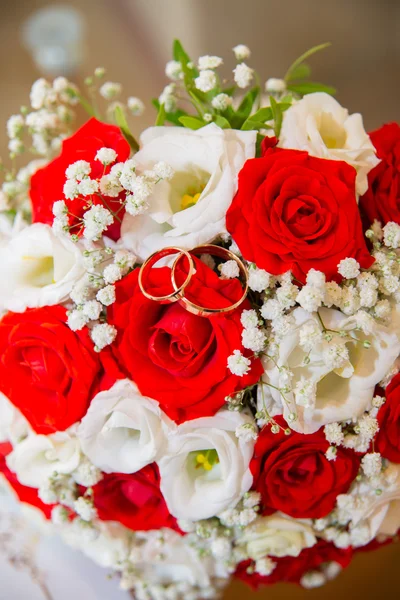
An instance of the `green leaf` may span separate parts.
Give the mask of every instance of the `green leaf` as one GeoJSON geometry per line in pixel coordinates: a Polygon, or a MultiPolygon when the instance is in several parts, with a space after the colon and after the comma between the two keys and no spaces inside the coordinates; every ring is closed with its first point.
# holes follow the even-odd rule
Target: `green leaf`
{"type": "Polygon", "coordinates": [[[265,138],[266,137],[259,133],[257,133],[256,146],[256,157],[261,157],[261,145],[263,141],[265,138]]]}
{"type": "MultiPolygon", "coordinates": [[[[272,107],[272,101],[271,103],[271,107],[260,108],[257,112],[249,116],[242,126],[241,130],[249,130],[263,128],[267,129],[271,127],[264,125],[265,121],[271,121],[274,117],[274,113],[272,107]],[[255,127],[255,123],[257,126],[255,127]]],[[[288,102],[282,102],[278,105],[281,113],[288,109],[292,104],[288,102]]],[[[277,102],[273,99],[275,103],[277,102]]]]}
{"type": "Polygon", "coordinates": [[[166,118],[166,113],[164,104],[160,104],[155,124],[156,126],[160,126],[164,125],[166,118]]]}
{"type": "Polygon", "coordinates": [[[231,119],[232,128],[237,129],[241,129],[243,124],[249,116],[254,105],[254,103],[260,91],[260,87],[254,87],[245,95],[238,109],[234,114],[231,119]]]}
{"type": "Polygon", "coordinates": [[[302,83],[291,84],[287,86],[287,89],[303,96],[310,93],[319,92],[324,92],[331,95],[336,95],[336,88],[320,83],[314,82],[304,82],[302,83]]]}
{"type": "MultiPolygon", "coordinates": [[[[179,122],[179,118],[183,116],[187,116],[187,113],[184,111],[179,109],[173,112],[166,112],[165,120],[172,124],[176,125],[177,126],[181,126],[183,125],[179,122]]],[[[153,99],[152,102],[153,106],[155,107],[158,112],[160,108],[160,103],[158,99],[153,99]]]]}
{"type": "Polygon", "coordinates": [[[330,42],[324,43],[311,48],[304,53],[292,63],[283,79],[287,82],[293,79],[293,72],[296,73],[297,68],[308,58],[318,52],[330,46],[331,44],[330,42]]]}
{"type": "Polygon", "coordinates": [[[271,126],[267,125],[263,122],[254,120],[250,117],[250,118],[246,120],[244,124],[242,125],[241,130],[247,131],[263,129],[273,129],[271,126]]]}
{"type": "Polygon", "coordinates": [[[301,63],[293,70],[292,71],[290,75],[290,81],[297,80],[307,79],[311,74],[311,70],[310,66],[306,63],[301,63]]]}
{"type": "Polygon", "coordinates": [[[175,39],[173,43],[173,56],[174,60],[182,63],[186,64],[190,62],[190,58],[184,49],[181,43],[178,39],[175,39]]]}
{"type": "Polygon", "coordinates": [[[276,137],[279,137],[280,132],[282,124],[282,118],[283,118],[280,104],[277,103],[273,96],[270,97],[271,109],[273,114],[274,124],[274,129],[276,137]]]}
{"type": "Polygon", "coordinates": [[[229,129],[231,128],[231,124],[230,123],[225,117],[218,115],[217,115],[214,120],[214,121],[220,128],[225,129],[229,129]]]}
{"type": "Polygon", "coordinates": [[[96,112],[94,108],[88,100],[74,88],[67,88],[66,91],[67,95],[71,98],[76,98],[79,102],[85,111],[92,117],[96,117],[96,112]]]}
{"type": "Polygon", "coordinates": [[[120,129],[123,135],[128,142],[131,148],[135,152],[139,150],[139,145],[134,137],[131,132],[124,113],[121,107],[117,106],[115,109],[114,114],[116,122],[120,129]]]}
{"type": "Polygon", "coordinates": [[[179,118],[179,122],[185,127],[190,129],[195,130],[199,129],[205,126],[205,122],[198,118],[190,116],[183,116],[179,118]]]}

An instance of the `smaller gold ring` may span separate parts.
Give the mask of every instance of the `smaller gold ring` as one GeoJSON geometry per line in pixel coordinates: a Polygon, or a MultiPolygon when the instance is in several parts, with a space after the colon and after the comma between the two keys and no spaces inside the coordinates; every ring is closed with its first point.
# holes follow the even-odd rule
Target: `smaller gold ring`
{"type": "Polygon", "coordinates": [[[138,279],[138,284],[143,295],[148,299],[159,302],[164,301],[172,303],[178,301],[181,297],[184,290],[189,283],[195,271],[195,267],[193,257],[185,250],[175,247],[167,247],[155,252],[144,262],[140,268],[138,279]],[[147,292],[143,284],[143,279],[144,273],[152,268],[161,259],[174,254],[178,254],[178,256],[174,263],[175,264],[183,255],[187,257],[189,264],[189,269],[185,280],[179,288],[174,284],[174,290],[172,293],[162,296],[156,296],[147,292]]]}
{"type": "Polygon", "coordinates": [[[235,261],[239,268],[239,270],[244,279],[244,284],[243,293],[240,299],[236,302],[228,307],[222,308],[210,308],[199,306],[187,299],[183,292],[182,287],[178,288],[175,277],[175,270],[181,256],[177,257],[171,271],[171,278],[174,289],[180,290],[180,296],[178,299],[179,304],[183,306],[188,311],[196,315],[209,317],[231,312],[240,306],[246,298],[248,290],[248,272],[244,264],[235,254],[228,250],[219,246],[210,244],[208,245],[200,246],[190,251],[195,255],[208,254],[229,260],[235,261]]]}

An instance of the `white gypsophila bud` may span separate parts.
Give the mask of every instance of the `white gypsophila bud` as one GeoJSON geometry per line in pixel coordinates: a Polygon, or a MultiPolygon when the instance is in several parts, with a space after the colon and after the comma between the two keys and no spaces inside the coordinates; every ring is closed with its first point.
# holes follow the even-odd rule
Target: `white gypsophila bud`
{"type": "Polygon", "coordinates": [[[364,414],[358,421],[356,426],[360,436],[367,440],[372,440],[375,435],[379,430],[379,425],[377,419],[368,414],[364,414]]]}
{"type": "Polygon", "coordinates": [[[262,306],[260,310],[261,314],[264,319],[273,321],[282,315],[283,310],[282,307],[277,299],[268,299],[262,306]]]}
{"type": "Polygon", "coordinates": [[[341,310],[347,315],[351,315],[355,313],[360,307],[360,299],[358,290],[354,287],[346,287],[342,289],[341,310]]]}
{"type": "Polygon", "coordinates": [[[58,498],[54,488],[48,479],[44,484],[39,487],[38,492],[38,496],[41,501],[45,504],[49,505],[57,503],[58,498]]]}
{"type": "Polygon", "coordinates": [[[322,290],[325,286],[326,281],[326,277],[324,273],[320,271],[314,269],[310,269],[307,274],[306,281],[307,285],[318,288],[322,288],[322,290]]]}
{"type": "Polygon", "coordinates": [[[243,506],[246,508],[254,508],[254,507],[259,505],[261,501],[261,494],[257,492],[251,491],[250,492],[246,492],[242,500],[243,506]]]}
{"type": "Polygon", "coordinates": [[[96,297],[99,302],[106,306],[109,306],[115,302],[116,298],[115,286],[113,285],[107,285],[107,286],[98,291],[96,297]]]}
{"type": "Polygon", "coordinates": [[[200,72],[199,76],[194,80],[195,86],[197,89],[205,93],[206,93],[214,89],[217,84],[217,77],[214,71],[208,69],[200,72]]]}
{"type": "Polygon", "coordinates": [[[63,200],[59,200],[55,202],[54,203],[52,208],[53,216],[58,217],[62,218],[63,216],[68,214],[68,209],[64,201],[63,200]]]}
{"type": "Polygon", "coordinates": [[[342,368],[349,360],[349,352],[345,344],[333,343],[331,342],[324,345],[322,352],[322,358],[326,366],[332,370],[342,368]]]}
{"type": "Polygon", "coordinates": [[[102,234],[113,222],[113,217],[109,210],[100,205],[94,205],[87,211],[86,211],[83,218],[84,230],[83,234],[86,239],[95,240],[99,238],[102,234]]]}
{"type": "Polygon", "coordinates": [[[114,162],[117,158],[117,154],[115,150],[111,148],[103,147],[96,152],[95,159],[96,160],[100,161],[104,166],[109,165],[114,162]]]}
{"type": "Polygon", "coordinates": [[[69,88],[70,84],[67,78],[66,78],[62,76],[58,76],[60,77],[56,77],[53,81],[53,86],[52,84],[53,90],[57,93],[62,93],[66,91],[69,88]]]}
{"type": "Polygon", "coordinates": [[[378,292],[374,289],[366,286],[361,288],[359,293],[360,301],[360,305],[363,307],[369,308],[373,307],[376,303],[378,299],[378,292]]]}
{"type": "Polygon", "coordinates": [[[30,101],[31,105],[34,110],[38,110],[42,108],[45,104],[46,99],[48,95],[51,90],[51,86],[44,78],[40,78],[33,83],[30,93],[30,101]]]}
{"type": "Polygon", "coordinates": [[[336,306],[340,306],[342,299],[342,289],[336,282],[332,281],[331,282],[327,282],[325,286],[324,303],[327,307],[336,306]]]}
{"type": "Polygon", "coordinates": [[[252,328],[257,327],[259,323],[259,319],[256,310],[252,309],[248,309],[250,310],[243,310],[240,317],[241,323],[242,324],[244,328],[252,328]]]}
{"type": "Polygon", "coordinates": [[[82,310],[75,309],[68,314],[67,323],[69,327],[72,331],[77,331],[82,329],[87,323],[88,319],[82,310]]]}
{"type": "Polygon", "coordinates": [[[374,308],[375,315],[379,318],[384,319],[389,317],[391,313],[391,306],[389,301],[387,300],[381,300],[376,303],[376,304],[374,308]]]}
{"type": "Polygon", "coordinates": [[[272,559],[268,557],[263,557],[265,558],[258,559],[255,563],[255,571],[259,574],[263,576],[267,576],[271,575],[275,568],[277,563],[272,560],[272,559]]]}
{"type": "Polygon", "coordinates": [[[106,267],[105,268],[103,272],[103,277],[106,284],[112,284],[121,279],[123,275],[121,268],[116,264],[111,264],[106,267]]]}
{"type": "Polygon", "coordinates": [[[198,64],[198,68],[200,71],[205,70],[213,69],[217,68],[223,64],[223,59],[217,56],[213,56],[206,55],[199,57],[198,64]]]}
{"type": "Polygon", "coordinates": [[[388,247],[395,248],[399,248],[400,244],[400,227],[397,223],[393,222],[388,222],[383,228],[383,234],[384,244],[388,247]]]}
{"type": "Polygon", "coordinates": [[[362,547],[368,544],[371,539],[370,529],[368,525],[360,525],[350,530],[350,540],[351,546],[356,547],[362,547]]]}
{"type": "Polygon", "coordinates": [[[141,198],[134,195],[130,194],[126,196],[126,202],[125,206],[126,212],[133,216],[138,216],[146,212],[149,208],[149,204],[146,198],[141,198]]]}
{"type": "Polygon", "coordinates": [[[123,270],[124,274],[134,267],[136,260],[136,256],[128,250],[122,249],[124,250],[118,250],[115,254],[114,258],[114,262],[119,268],[123,270]]]}
{"type": "Polygon", "coordinates": [[[78,160],[67,167],[65,174],[67,179],[73,179],[79,181],[90,175],[91,171],[91,167],[90,163],[84,160],[78,160]]]}
{"type": "Polygon", "coordinates": [[[236,428],[235,433],[236,437],[245,441],[248,442],[252,440],[256,440],[258,436],[258,430],[257,426],[253,423],[246,423],[241,425],[236,428]]]}
{"type": "Polygon", "coordinates": [[[326,578],[322,572],[316,571],[311,571],[306,573],[302,576],[300,581],[300,585],[306,589],[312,589],[317,588],[323,586],[326,582],[326,578]]]}
{"type": "Polygon", "coordinates": [[[329,520],[326,518],[318,518],[320,519],[316,519],[313,524],[315,530],[319,532],[320,532],[324,531],[327,527],[329,523],[329,520]]]}
{"type": "Polygon", "coordinates": [[[13,139],[18,137],[22,134],[25,122],[23,116],[18,114],[19,115],[13,115],[8,119],[7,124],[7,133],[9,138],[13,139]]]}
{"type": "Polygon", "coordinates": [[[252,82],[254,74],[254,70],[246,65],[243,61],[242,63],[238,64],[233,71],[234,75],[234,80],[236,84],[237,84],[239,88],[243,89],[249,86],[252,82]]]}
{"type": "Polygon", "coordinates": [[[174,171],[170,165],[163,161],[158,161],[153,167],[153,171],[158,179],[167,180],[173,179],[172,178],[174,174],[174,171]]]}
{"type": "Polygon", "coordinates": [[[302,406],[306,408],[310,408],[315,406],[316,398],[316,392],[317,390],[316,383],[310,379],[307,379],[301,376],[294,389],[295,401],[297,405],[302,406]]]}
{"type": "Polygon", "coordinates": [[[270,274],[264,270],[257,268],[249,268],[248,280],[249,288],[253,291],[260,293],[264,291],[269,287],[270,283],[270,274]]]}
{"type": "Polygon", "coordinates": [[[220,93],[213,98],[211,103],[214,109],[221,111],[225,111],[232,103],[232,99],[229,95],[224,93],[220,93]]]}
{"type": "Polygon", "coordinates": [[[99,185],[98,181],[93,179],[87,178],[86,178],[79,182],[78,187],[79,194],[83,196],[89,196],[94,194],[98,191],[99,187],[99,185]]]}
{"type": "Polygon", "coordinates": [[[119,182],[114,179],[110,174],[101,177],[99,184],[99,188],[100,192],[103,196],[114,197],[118,197],[120,193],[121,193],[123,189],[119,182]]]}
{"type": "Polygon", "coordinates": [[[86,459],[83,459],[80,463],[77,469],[72,474],[75,482],[79,485],[86,487],[91,487],[97,484],[103,478],[103,474],[101,470],[92,464],[86,459]]]}
{"type": "Polygon", "coordinates": [[[316,312],[322,304],[324,297],[324,291],[317,287],[313,287],[309,285],[305,285],[298,294],[296,299],[302,308],[309,312],[316,312]]]}
{"type": "Polygon", "coordinates": [[[120,95],[120,94],[122,90],[122,86],[120,83],[110,82],[106,82],[100,87],[99,91],[100,95],[107,100],[113,100],[120,95]]]}
{"type": "Polygon", "coordinates": [[[247,358],[238,350],[234,350],[233,354],[227,358],[227,365],[232,374],[241,377],[248,373],[250,369],[251,365],[251,361],[247,358]]]}
{"type": "Polygon", "coordinates": [[[344,436],[340,423],[332,423],[325,425],[324,430],[325,436],[327,440],[330,444],[340,445],[343,442],[344,436]]]}
{"type": "Polygon", "coordinates": [[[236,509],[227,509],[219,514],[218,517],[220,519],[221,523],[227,527],[231,527],[239,524],[239,511],[236,509]]]}
{"type": "Polygon", "coordinates": [[[350,545],[350,536],[348,532],[342,532],[338,533],[340,534],[335,538],[334,543],[336,547],[344,549],[349,547],[350,545]]]}
{"type": "Polygon", "coordinates": [[[127,102],[128,109],[132,115],[137,117],[141,116],[144,112],[145,108],[143,101],[136,97],[129,97],[127,101],[127,102]]]}
{"type": "Polygon", "coordinates": [[[96,300],[92,300],[85,302],[81,311],[86,319],[87,320],[95,320],[99,319],[101,313],[103,308],[102,304],[96,300]]]}
{"type": "Polygon", "coordinates": [[[163,91],[159,97],[160,104],[163,104],[166,112],[172,112],[176,110],[177,106],[177,99],[175,93],[176,88],[175,84],[170,84],[165,87],[163,91]]]}
{"type": "Polygon", "coordinates": [[[296,299],[299,292],[299,288],[293,284],[285,284],[276,290],[276,295],[277,299],[284,310],[286,310],[292,307],[296,304],[296,299]]]}
{"type": "Polygon", "coordinates": [[[299,331],[299,343],[302,348],[307,352],[308,352],[317,344],[321,342],[323,337],[322,332],[320,328],[315,321],[308,321],[302,325],[299,331]]]}
{"type": "Polygon", "coordinates": [[[107,323],[103,323],[94,326],[91,332],[91,337],[95,345],[95,350],[98,352],[102,350],[105,347],[111,344],[116,339],[117,331],[115,327],[107,323]]]}
{"type": "Polygon", "coordinates": [[[241,44],[239,44],[233,48],[233,51],[235,55],[236,60],[241,61],[246,60],[250,57],[251,53],[250,49],[245,45],[241,44]]]}
{"type": "Polygon", "coordinates": [[[93,505],[93,501],[91,499],[80,496],[74,503],[74,508],[75,512],[79,515],[81,519],[88,522],[92,521],[96,515],[96,510],[93,505]]]}
{"type": "Polygon", "coordinates": [[[280,316],[275,319],[271,324],[274,332],[278,337],[282,337],[289,333],[295,326],[295,321],[293,315],[287,315],[285,316],[280,316]]]}
{"type": "Polygon", "coordinates": [[[62,525],[67,522],[68,522],[69,516],[68,510],[64,507],[60,505],[56,505],[52,510],[51,515],[51,520],[54,525],[58,526],[62,525]]]}
{"type": "Polygon", "coordinates": [[[208,123],[210,123],[212,121],[213,117],[211,113],[204,113],[203,116],[203,120],[208,123]]]}
{"type": "Polygon", "coordinates": [[[69,232],[69,221],[67,215],[63,215],[62,217],[55,217],[53,221],[52,228],[55,234],[58,235],[65,234],[69,232]]]}
{"type": "Polygon", "coordinates": [[[220,536],[215,538],[211,543],[210,547],[212,555],[218,558],[226,558],[230,556],[231,550],[231,542],[225,537],[220,536]]]}
{"type": "Polygon", "coordinates": [[[77,535],[82,538],[82,541],[84,545],[95,541],[99,537],[99,532],[97,528],[93,526],[93,524],[84,520],[80,518],[74,520],[74,525],[77,529],[77,535]]]}
{"type": "Polygon", "coordinates": [[[223,279],[233,279],[239,277],[240,273],[238,264],[233,260],[228,260],[220,266],[219,270],[220,270],[222,280],[223,279]]]}
{"type": "Polygon", "coordinates": [[[277,94],[284,93],[286,90],[286,83],[283,79],[277,78],[270,78],[266,81],[265,85],[265,89],[267,93],[273,94],[277,94]]]}
{"type": "Polygon", "coordinates": [[[382,467],[382,458],[380,453],[368,453],[362,458],[361,465],[364,473],[368,478],[375,477],[381,473],[382,467]]]}
{"type": "Polygon", "coordinates": [[[263,330],[256,328],[249,329],[244,329],[242,332],[242,343],[244,347],[255,352],[261,352],[265,347],[267,339],[266,332],[263,330]]]}
{"type": "Polygon", "coordinates": [[[21,153],[24,151],[25,147],[23,143],[20,139],[16,138],[15,139],[11,139],[8,144],[8,149],[11,155],[13,154],[16,155],[21,153]]]}
{"type": "Polygon", "coordinates": [[[251,523],[257,518],[258,514],[254,509],[250,508],[245,508],[244,510],[240,511],[238,521],[239,526],[244,527],[245,527],[251,523]]]}
{"type": "Polygon", "coordinates": [[[399,278],[394,275],[390,275],[382,278],[379,283],[379,289],[383,294],[388,295],[392,294],[398,290],[400,285],[400,281],[399,278]]]}
{"type": "Polygon", "coordinates": [[[345,258],[340,261],[338,265],[338,273],[346,279],[350,279],[355,278],[360,274],[360,266],[357,260],[353,258],[345,258]]]}
{"type": "Polygon", "coordinates": [[[177,80],[183,79],[183,75],[182,66],[180,62],[180,61],[171,60],[166,64],[165,71],[166,76],[170,79],[174,81],[179,81],[177,80]]]}
{"type": "Polygon", "coordinates": [[[67,179],[63,187],[63,192],[66,199],[74,199],[78,197],[80,193],[79,188],[79,183],[77,180],[73,179],[67,179]]]}
{"type": "Polygon", "coordinates": [[[325,454],[326,457],[328,461],[335,461],[337,457],[337,448],[334,446],[330,446],[327,450],[325,454]]]}

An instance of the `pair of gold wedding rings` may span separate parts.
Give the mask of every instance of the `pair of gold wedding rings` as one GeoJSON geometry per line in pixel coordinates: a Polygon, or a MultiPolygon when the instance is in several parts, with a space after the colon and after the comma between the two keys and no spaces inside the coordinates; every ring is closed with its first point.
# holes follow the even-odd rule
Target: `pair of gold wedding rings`
{"type": "Polygon", "coordinates": [[[153,253],[141,266],[138,278],[138,284],[143,295],[147,298],[154,301],[166,303],[172,303],[177,302],[188,311],[193,314],[206,317],[231,312],[240,306],[247,296],[248,288],[248,273],[247,269],[241,260],[232,252],[220,246],[210,244],[197,247],[190,252],[176,247],[167,247],[153,253]],[[193,256],[201,256],[203,255],[209,255],[235,262],[239,269],[239,274],[243,282],[243,293],[239,300],[227,307],[219,308],[204,307],[199,305],[188,299],[185,295],[185,291],[192,279],[196,273],[196,269],[193,256]],[[171,293],[157,297],[146,290],[146,281],[150,270],[161,260],[169,256],[173,256],[176,255],[171,270],[171,282],[173,289],[171,293]],[[180,262],[185,257],[189,265],[185,279],[179,286],[176,280],[176,270],[180,262]]]}

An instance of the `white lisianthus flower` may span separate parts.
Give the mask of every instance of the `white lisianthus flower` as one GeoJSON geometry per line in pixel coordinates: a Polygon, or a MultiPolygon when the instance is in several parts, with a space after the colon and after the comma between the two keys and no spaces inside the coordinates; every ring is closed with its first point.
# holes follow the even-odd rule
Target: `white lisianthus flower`
{"type": "Polygon", "coordinates": [[[211,242],[220,234],[225,232],[225,216],[237,189],[237,175],[246,160],[255,156],[256,131],[245,131],[223,130],[213,123],[195,131],[179,127],[151,127],[143,133],[141,139],[141,149],[135,156],[135,163],[138,169],[144,171],[152,169],[154,165],[161,161],[168,163],[175,173],[170,180],[159,182],[148,199],[149,206],[145,213],[137,216],[125,214],[122,224],[122,240],[125,247],[131,250],[142,260],[158,249],[168,246],[176,246],[186,249],[191,249],[199,245],[211,242]]]}
{"type": "Polygon", "coordinates": [[[258,560],[266,556],[281,557],[288,556],[297,557],[303,549],[312,547],[317,541],[310,523],[308,520],[294,519],[280,513],[276,513],[267,517],[260,517],[244,529],[243,533],[239,538],[238,543],[246,545],[246,549],[249,557],[254,560],[258,560]]]}
{"type": "Polygon", "coordinates": [[[294,324],[279,343],[276,362],[264,358],[265,374],[258,390],[258,403],[259,411],[266,407],[271,417],[282,413],[294,431],[309,434],[329,423],[339,422],[358,417],[371,407],[376,384],[382,380],[400,352],[399,324],[400,312],[396,306],[392,311],[392,322],[388,328],[372,320],[370,334],[366,335],[358,329],[356,317],[348,317],[337,309],[319,308],[319,314],[326,328],[337,332],[346,331],[345,337],[333,332],[328,341],[323,335],[323,329],[317,313],[310,313],[301,308],[293,310],[294,324]]]}
{"type": "Polygon", "coordinates": [[[22,312],[29,308],[59,304],[67,299],[74,284],[82,278],[85,272],[82,261],[82,256],[78,246],[69,239],[63,236],[58,238],[50,226],[38,222],[23,229],[13,237],[6,246],[0,249],[0,304],[1,308],[17,312],[22,312]]]}
{"type": "Polygon", "coordinates": [[[78,441],[75,435],[71,429],[71,432],[57,432],[48,436],[31,433],[28,437],[14,446],[13,450],[7,457],[7,465],[17,476],[19,482],[24,485],[37,488],[44,484],[55,472],[62,474],[70,474],[78,467],[81,455],[78,441]]]}
{"type": "Polygon", "coordinates": [[[251,486],[253,479],[249,468],[249,464],[253,454],[254,440],[246,438],[236,438],[235,431],[239,426],[251,422],[251,418],[242,413],[232,412],[223,410],[212,417],[207,417],[185,422],[170,436],[166,454],[158,462],[161,478],[161,490],[171,513],[177,518],[194,521],[215,516],[226,509],[234,507],[243,495],[251,486]]]}
{"type": "Polygon", "coordinates": [[[135,561],[135,566],[144,580],[149,582],[153,585],[166,585],[177,582],[205,588],[210,585],[210,578],[214,571],[212,562],[209,557],[200,558],[196,549],[189,544],[186,537],[181,535],[170,529],[162,529],[142,532],[137,532],[137,537],[141,542],[138,554],[138,561],[135,561]]]}
{"type": "Polygon", "coordinates": [[[367,175],[379,162],[373,145],[364,128],[361,115],[357,113],[351,115],[331,96],[323,92],[316,92],[305,96],[284,112],[279,142],[280,147],[307,151],[310,155],[328,159],[344,161],[355,167],[357,174],[356,187],[357,193],[361,195],[365,193],[368,186],[367,175]]]}
{"type": "Polygon", "coordinates": [[[86,415],[83,419],[78,430],[78,435],[83,452],[93,464],[105,472],[133,473],[154,462],[165,449],[167,431],[174,430],[174,424],[161,410],[155,400],[142,396],[134,383],[128,380],[120,380],[109,390],[101,392],[93,399],[86,415]]]}
{"type": "Polygon", "coordinates": [[[30,431],[30,427],[27,421],[20,411],[12,404],[4,394],[0,393],[0,443],[8,441],[14,444],[28,435],[30,431]]]}

